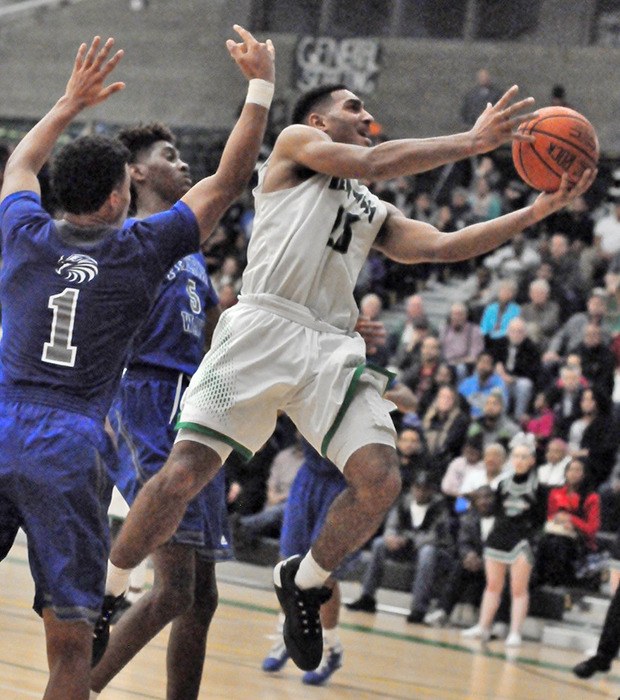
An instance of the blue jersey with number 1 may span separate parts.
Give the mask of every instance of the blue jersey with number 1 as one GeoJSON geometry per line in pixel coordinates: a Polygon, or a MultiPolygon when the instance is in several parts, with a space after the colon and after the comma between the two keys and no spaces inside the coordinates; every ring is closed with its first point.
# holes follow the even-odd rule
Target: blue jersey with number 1
{"type": "Polygon", "coordinates": [[[40,199],[34,192],[18,192],[5,198],[0,205],[0,222],[4,263],[0,277],[3,335],[0,345],[0,395],[80,412],[102,419],[106,414],[118,383],[132,336],[147,314],[165,275],[174,262],[198,249],[199,233],[195,215],[180,201],[171,210],[140,220],[129,220],[120,228],[108,227],[87,231],[53,220],[40,204],[40,199]]]}

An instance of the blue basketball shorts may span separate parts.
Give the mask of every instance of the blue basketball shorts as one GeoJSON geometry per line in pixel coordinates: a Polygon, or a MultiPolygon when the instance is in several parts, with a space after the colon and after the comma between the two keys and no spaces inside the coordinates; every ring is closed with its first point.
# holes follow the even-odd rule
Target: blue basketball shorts
{"type": "Polygon", "coordinates": [[[40,615],[44,607],[51,607],[58,618],[64,620],[84,620],[94,623],[99,614],[103,597],[109,546],[107,511],[111,494],[115,456],[111,440],[105,433],[102,422],[80,414],[36,404],[0,398],[0,558],[6,557],[20,526],[26,532],[30,567],[35,586],[34,608],[40,615]]]}
{"type": "MultiPolygon", "coordinates": [[[[329,509],[334,500],[346,488],[346,481],[335,465],[331,470],[320,471],[314,470],[303,463],[297,473],[290,490],[286,503],[280,540],[280,554],[285,558],[298,554],[304,555],[311,547],[323,526],[329,509]]],[[[349,568],[358,555],[354,554],[348,556],[333,574],[334,578],[344,578],[349,568]]]]}
{"type": "MultiPolygon", "coordinates": [[[[162,468],[170,453],[175,437],[174,425],[181,391],[186,387],[186,381],[182,375],[173,372],[169,378],[149,376],[145,374],[127,374],[123,377],[120,388],[109,415],[118,442],[119,468],[116,484],[130,507],[144,483],[162,468]]],[[[174,543],[194,546],[201,557],[211,561],[223,561],[233,558],[226,505],[226,487],[224,470],[220,470],[216,477],[190,502],[176,532],[170,541],[174,543]]]]}

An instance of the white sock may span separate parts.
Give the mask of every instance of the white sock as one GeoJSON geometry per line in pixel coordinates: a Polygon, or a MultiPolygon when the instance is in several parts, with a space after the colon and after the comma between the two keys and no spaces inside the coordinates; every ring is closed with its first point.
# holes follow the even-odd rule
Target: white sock
{"type": "Polygon", "coordinates": [[[330,648],[341,646],[341,645],[338,633],[338,629],[339,628],[335,627],[331,629],[323,629],[323,634],[324,646],[330,648]]]}
{"type": "Polygon", "coordinates": [[[118,596],[122,594],[127,590],[132,569],[122,569],[116,566],[110,561],[108,561],[108,565],[106,581],[105,594],[108,595],[118,596]]]}
{"type": "Polygon", "coordinates": [[[296,585],[302,590],[312,588],[321,587],[329,577],[331,572],[324,570],[314,559],[311,552],[308,552],[301,562],[295,578],[296,585]]]}

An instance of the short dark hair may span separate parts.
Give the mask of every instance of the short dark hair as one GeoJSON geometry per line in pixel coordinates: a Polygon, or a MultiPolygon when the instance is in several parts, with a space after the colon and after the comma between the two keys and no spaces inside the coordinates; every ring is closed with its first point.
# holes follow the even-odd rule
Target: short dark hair
{"type": "Polygon", "coordinates": [[[52,166],[52,184],[54,192],[62,209],[73,214],[91,213],[97,211],[104,203],[110,194],[125,178],[125,167],[129,159],[129,150],[116,139],[98,135],[81,136],[63,147],[55,157],[52,166]]]}
{"type": "Polygon", "coordinates": [[[174,145],[176,144],[176,139],[169,127],[159,121],[146,124],[139,124],[135,126],[122,129],[117,135],[118,140],[125,145],[131,154],[129,161],[131,163],[135,162],[140,152],[151,147],[155,143],[159,141],[167,141],[174,145]]]}
{"type": "Polygon", "coordinates": [[[329,84],[314,88],[302,94],[298,99],[293,108],[291,122],[293,124],[299,124],[303,123],[310,113],[323,103],[325,103],[334,91],[348,89],[346,85],[342,84],[329,84]]]}

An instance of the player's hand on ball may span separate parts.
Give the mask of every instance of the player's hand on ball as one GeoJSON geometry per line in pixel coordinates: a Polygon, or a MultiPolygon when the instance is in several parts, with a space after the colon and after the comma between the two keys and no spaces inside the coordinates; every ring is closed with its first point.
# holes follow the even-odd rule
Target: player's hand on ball
{"type": "Polygon", "coordinates": [[[535,99],[531,97],[515,101],[519,91],[518,86],[514,85],[506,91],[494,106],[489,103],[470,131],[473,141],[473,149],[476,154],[481,154],[492,150],[515,139],[529,141],[533,141],[533,138],[525,134],[517,134],[515,130],[523,122],[533,118],[535,113],[523,111],[531,109],[535,99]]]}
{"type": "Polygon", "coordinates": [[[586,169],[578,182],[572,187],[568,173],[565,172],[562,177],[559,189],[555,192],[547,193],[543,192],[534,200],[533,208],[537,219],[541,219],[565,207],[572,201],[583,194],[590,188],[597,176],[598,169],[586,169]]]}

